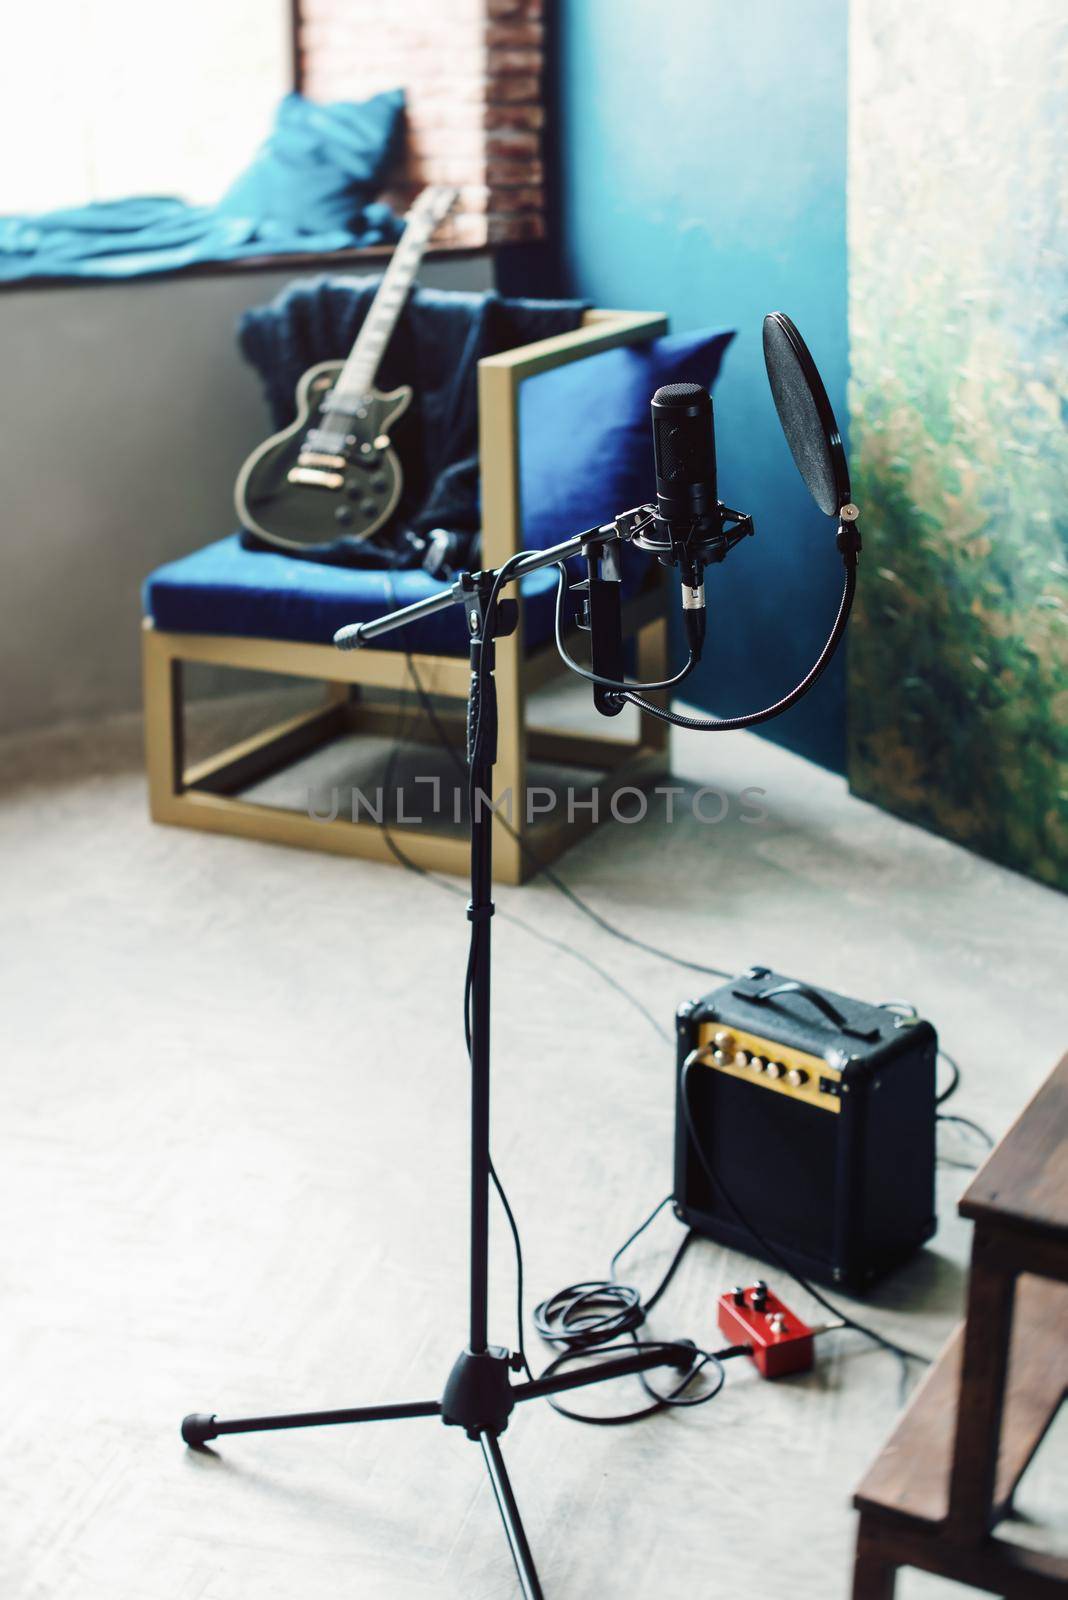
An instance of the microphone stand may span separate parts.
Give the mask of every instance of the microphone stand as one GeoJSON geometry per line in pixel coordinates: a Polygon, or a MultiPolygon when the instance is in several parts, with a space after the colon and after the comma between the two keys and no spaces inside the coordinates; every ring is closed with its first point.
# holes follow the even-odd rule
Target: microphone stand
{"type": "Polygon", "coordinates": [[[463,575],[444,592],[367,623],[341,629],[334,639],[339,648],[354,648],[451,606],[465,607],[472,672],[468,708],[468,756],[472,798],[470,842],[471,896],[466,915],[474,925],[470,1012],[471,1049],[470,1292],[469,1336],[447,1379],[441,1399],[232,1419],[197,1412],[184,1418],[180,1433],[187,1444],[200,1447],[223,1435],[437,1416],[447,1425],[459,1426],[480,1445],[526,1600],[543,1600],[543,1592],[498,1441],[516,1404],[664,1366],[674,1368],[683,1385],[699,1354],[689,1342],[662,1343],[599,1362],[595,1368],[514,1382],[512,1374],[523,1370],[522,1357],[488,1342],[488,1273],[490,1158],[490,1087],[492,822],[480,797],[490,797],[497,752],[497,703],[493,672],[495,639],[509,635],[517,625],[518,605],[498,598],[502,587],[534,571],[585,553],[593,586],[587,593],[595,659],[606,676],[620,667],[618,545],[651,523],[653,507],[640,507],[543,551],[523,553],[493,571],[463,575]]]}
{"type": "Polygon", "coordinates": [[[674,687],[699,660],[703,629],[690,629],[689,665],[659,685],[634,685],[623,682],[619,556],[621,543],[632,542],[665,564],[680,566],[692,609],[705,564],[720,562],[741,539],[753,533],[752,519],[718,503],[713,526],[681,535],[647,503],[547,549],[518,553],[497,569],[462,575],[441,593],[371,621],[342,628],[333,637],[339,649],[352,649],[455,605],[465,608],[471,668],[467,725],[467,758],[470,776],[470,900],[466,912],[472,926],[467,995],[470,1033],[470,1298],[468,1343],[453,1364],[441,1398],[344,1409],[225,1419],[204,1412],[188,1415],[180,1426],[183,1440],[197,1448],[222,1435],[436,1416],[480,1444],[525,1600],[543,1600],[543,1592],[498,1441],[516,1404],[662,1367],[673,1368],[679,1378],[672,1395],[677,1398],[704,1363],[690,1341],[652,1342],[579,1371],[558,1370],[579,1352],[556,1357],[542,1378],[532,1378],[523,1356],[488,1342],[489,1202],[493,1174],[490,1155],[492,850],[492,783],[497,754],[497,703],[494,670],[495,641],[515,631],[519,604],[499,598],[503,587],[552,564],[562,567],[557,608],[557,646],[565,663],[593,683],[595,707],[605,716],[617,715],[627,700],[678,726],[710,731],[755,725],[781,713],[811,689],[827,665],[843,633],[852,606],[860,542],[856,506],[845,501],[839,509],[838,544],[846,574],[839,611],[825,646],[805,677],[786,697],[759,711],[724,719],[691,719],[642,699],[637,690],[674,687]],[[580,594],[578,625],[590,633],[592,671],[583,669],[566,654],[561,631],[564,563],[579,555],[586,557],[587,578],[571,586],[580,594]]]}

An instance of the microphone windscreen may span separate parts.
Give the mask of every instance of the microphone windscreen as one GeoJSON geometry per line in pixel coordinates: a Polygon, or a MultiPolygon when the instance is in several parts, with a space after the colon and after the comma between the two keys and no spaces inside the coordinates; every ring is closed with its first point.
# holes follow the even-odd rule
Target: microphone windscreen
{"type": "Polygon", "coordinates": [[[813,359],[793,322],[783,312],[766,315],[763,327],[763,347],[770,386],[783,431],[800,474],[820,510],[833,517],[850,499],[848,467],[837,421],[813,359]]]}

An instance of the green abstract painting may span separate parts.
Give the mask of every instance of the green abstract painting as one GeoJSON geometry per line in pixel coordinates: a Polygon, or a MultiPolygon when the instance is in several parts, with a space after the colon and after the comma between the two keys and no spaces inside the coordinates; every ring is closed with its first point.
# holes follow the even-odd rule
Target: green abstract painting
{"type": "Polygon", "coordinates": [[[1068,287],[1065,200],[1068,183],[1068,4],[1063,0],[853,0],[851,14],[849,205],[851,455],[864,539],[859,605],[849,647],[849,777],[855,793],[1045,882],[1068,888],[1068,287]]]}

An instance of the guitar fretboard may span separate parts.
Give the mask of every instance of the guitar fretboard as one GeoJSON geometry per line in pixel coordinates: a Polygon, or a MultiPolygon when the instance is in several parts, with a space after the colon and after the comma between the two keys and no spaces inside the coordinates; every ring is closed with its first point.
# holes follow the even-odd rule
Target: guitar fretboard
{"type": "Polygon", "coordinates": [[[410,220],[385,273],[369,312],[337,382],[328,399],[327,409],[354,411],[371,389],[380,363],[436,224],[436,218],[420,215],[410,220]]]}

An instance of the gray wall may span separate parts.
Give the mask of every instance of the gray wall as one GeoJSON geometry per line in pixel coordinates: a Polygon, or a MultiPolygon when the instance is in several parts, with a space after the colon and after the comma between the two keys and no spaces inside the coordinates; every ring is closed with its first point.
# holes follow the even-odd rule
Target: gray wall
{"type": "MultiPolygon", "coordinates": [[[[0,495],[3,562],[0,585],[0,733],[134,708],[139,702],[140,584],[154,566],[232,531],[232,484],[244,456],[269,429],[258,380],[237,354],[233,327],[243,309],[268,299],[297,274],[290,270],[233,272],[70,287],[24,286],[0,292],[0,495]]],[[[493,261],[483,254],[425,261],[419,280],[437,287],[479,289],[493,286],[493,261]]]]}

